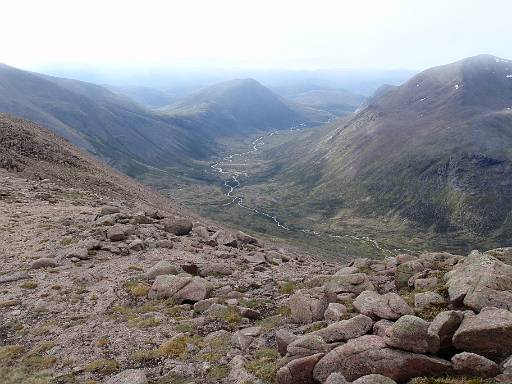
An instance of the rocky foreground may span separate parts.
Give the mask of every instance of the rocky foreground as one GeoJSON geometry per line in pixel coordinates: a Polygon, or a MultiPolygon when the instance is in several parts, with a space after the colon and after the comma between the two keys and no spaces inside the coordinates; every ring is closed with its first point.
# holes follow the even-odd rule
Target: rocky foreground
{"type": "Polygon", "coordinates": [[[445,253],[429,253],[418,256],[400,255],[382,260],[358,259],[345,266],[301,256],[286,250],[266,246],[252,236],[184,218],[140,210],[121,201],[109,201],[83,190],[65,188],[49,181],[24,179],[0,170],[0,242],[2,246],[0,356],[0,382],[5,383],[280,383],[406,383],[480,383],[463,377],[477,377],[493,382],[512,382],[512,249],[500,249],[483,253],[473,252],[467,257],[445,253]]]}
{"type": "Polygon", "coordinates": [[[231,231],[182,212],[169,201],[87,157],[64,142],[32,124],[0,115],[0,383],[42,384],[165,384],[178,383],[381,384],[404,383],[419,384],[512,383],[512,247],[457,256],[448,253],[404,254],[382,260],[356,259],[346,266],[268,244],[242,232],[231,231]]]}

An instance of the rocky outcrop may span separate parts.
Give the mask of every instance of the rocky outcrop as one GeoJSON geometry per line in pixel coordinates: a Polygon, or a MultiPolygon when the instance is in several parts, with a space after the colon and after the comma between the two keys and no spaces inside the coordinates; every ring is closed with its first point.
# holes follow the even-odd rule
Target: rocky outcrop
{"type": "Polygon", "coordinates": [[[479,312],[483,307],[497,307],[512,310],[512,266],[504,263],[488,254],[483,254],[477,251],[473,251],[465,258],[463,262],[455,266],[453,270],[447,273],[446,277],[450,301],[457,304],[462,304],[479,312]]]}
{"type": "Polygon", "coordinates": [[[308,290],[302,290],[295,293],[289,298],[288,305],[292,322],[306,324],[304,323],[309,323],[323,319],[324,313],[327,308],[328,302],[325,292],[321,287],[308,290]]]}
{"type": "Polygon", "coordinates": [[[173,234],[177,236],[181,236],[188,235],[192,231],[193,225],[192,220],[185,218],[168,218],[163,221],[165,231],[173,234]]]}
{"type": "Polygon", "coordinates": [[[438,336],[440,340],[440,348],[446,348],[452,346],[452,337],[459,327],[465,315],[460,311],[452,311],[444,311],[439,313],[433,320],[429,326],[428,331],[429,333],[434,334],[438,336]]]}
{"type": "Polygon", "coordinates": [[[332,324],[320,330],[313,332],[312,335],[320,336],[325,342],[330,343],[349,340],[366,334],[372,327],[373,323],[372,319],[364,315],[359,315],[347,320],[343,320],[332,324]]]}
{"type": "Polygon", "coordinates": [[[460,350],[471,352],[490,358],[509,357],[512,353],[512,313],[504,309],[492,308],[486,308],[478,314],[466,313],[460,326],[453,336],[453,345],[460,350]]]}
{"type": "Polygon", "coordinates": [[[392,326],[388,328],[386,332],[385,343],[389,346],[407,351],[418,353],[427,353],[434,354],[440,349],[440,340],[438,335],[433,333],[429,332],[429,322],[415,316],[407,315],[397,320],[392,326]]]}
{"type": "Polygon", "coordinates": [[[409,315],[414,314],[414,312],[401,296],[395,293],[389,293],[381,295],[373,291],[365,291],[357,296],[353,303],[354,308],[360,313],[372,317],[376,317],[382,319],[395,320],[404,315],[409,315]]]}
{"type": "Polygon", "coordinates": [[[199,277],[195,277],[185,274],[179,275],[163,275],[157,276],[148,294],[149,298],[159,299],[168,298],[174,299],[177,303],[190,302],[197,302],[206,298],[209,290],[209,284],[203,279],[199,277]]]}
{"type": "Polygon", "coordinates": [[[496,376],[498,372],[498,366],[495,362],[477,354],[467,352],[463,352],[453,356],[451,360],[454,371],[459,374],[466,376],[476,377],[491,378],[496,376]]]}
{"type": "Polygon", "coordinates": [[[323,357],[315,366],[313,375],[316,380],[323,382],[332,372],[340,372],[347,380],[352,381],[369,374],[379,374],[400,382],[404,382],[414,377],[425,376],[436,376],[445,374],[451,370],[450,362],[437,358],[390,348],[380,336],[367,335],[349,341],[345,344],[334,349],[323,357]]]}
{"type": "Polygon", "coordinates": [[[282,384],[315,384],[315,381],[313,377],[313,370],[318,362],[325,354],[320,353],[293,360],[285,366],[279,369],[277,373],[277,383],[282,384]]]}

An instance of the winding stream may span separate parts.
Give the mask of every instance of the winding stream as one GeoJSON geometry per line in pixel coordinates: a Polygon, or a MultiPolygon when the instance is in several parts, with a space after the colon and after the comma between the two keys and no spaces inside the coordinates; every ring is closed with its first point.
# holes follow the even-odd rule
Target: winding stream
{"type": "Polygon", "coordinates": [[[240,177],[249,178],[248,172],[234,169],[230,170],[224,169],[230,166],[235,158],[240,158],[240,160],[246,160],[248,156],[257,153],[265,144],[264,139],[288,131],[297,131],[302,130],[305,124],[300,124],[285,131],[274,131],[259,137],[251,142],[251,148],[249,151],[240,153],[233,153],[210,165],[210,168],[221,175],[226,175],[228,178],[224,180],[225,194],[231,200],[223,206],[230,206],[235,204],[244,209],[266,218],[274,222],[280,229],[291,232],[302,232],[308,235],[319,237],[327,237],[335,239],[350,239],[365,243],[375,249],[384,254],[395,254],[389,250],[382,248],[377,241],[366,236],[358,236],[345,234],[339,235],[326,232],[320,233],[310,229],[304,228],[291,228],[278,219],[276,215],[273,215],[258,208],[251,207],[245,204],[242,196],[236,194],[236,190],[240,190],[241,186],[240,177]]]}

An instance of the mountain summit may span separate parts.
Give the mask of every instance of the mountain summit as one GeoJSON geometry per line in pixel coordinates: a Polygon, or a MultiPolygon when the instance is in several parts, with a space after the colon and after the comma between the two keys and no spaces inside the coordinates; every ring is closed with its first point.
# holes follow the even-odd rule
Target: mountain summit
{"type": "Polygon", "coordinates": [[[350,119],[342,120],[325,131],[321,137],[308,139],[309,156],[305,158],[293,153],[283,160],[289,169],[284,172],[283,178],[303,190],[306,185],[297,181],[296,174],[307,182],[306,203],[333,208],[333,201],[338,210],[349,208],[358,215],[374,217],[401,217],[438,232],[467,232],[474,245],[478,244],[478,237],[483,236],[487,240],[510,239],[512,218],[512,61],[487,55],[482,55],[426,70],[399,87],[390,90],[371,100],[368,105],[350,119]]]}
{"type": "Polygon", "coordinates": [[[276,129],[288,128],[301,123],[311,124],[320,122],[328,118],[326,113],[288,102],[255,80],[251,79],[235,79],[210,86],[196,92],[177,103],[164,110],[168,114],[190,119],[207,133],[216,135],[239,134],[276,129]]]}

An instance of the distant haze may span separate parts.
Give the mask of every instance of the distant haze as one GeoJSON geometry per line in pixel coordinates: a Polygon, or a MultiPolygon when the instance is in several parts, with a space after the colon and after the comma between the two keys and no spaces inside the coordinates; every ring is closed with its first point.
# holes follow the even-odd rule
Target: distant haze
{"type": "Polygon", "coordinates": [[[512,15],[512,1],[446,0],[417,1],[411,0],[339,1],[264,0],[256,1],[230,0],[179,1],[81,0],[18,0],[2,2],[2,9],[0,62],[30,70],[52,67],[75,66],[83,70],[92,67],[131,72],[167,68],[211,68],[297,69],[370,68],[390,69],[403,68],[419,70],[481,53],[488,53],[507,58],[512,58],[512,45],[510,41],[510,19],[512,15]]]}

